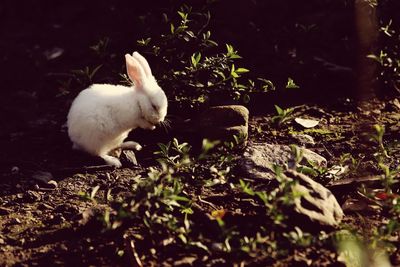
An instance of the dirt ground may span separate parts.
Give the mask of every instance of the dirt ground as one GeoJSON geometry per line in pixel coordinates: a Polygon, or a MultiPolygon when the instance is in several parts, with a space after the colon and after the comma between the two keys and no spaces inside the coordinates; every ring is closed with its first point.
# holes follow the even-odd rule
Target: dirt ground
{"type": "MultiPolygon", "coordinates": [[[[101,166],[90,168],[84,166],[98,166],[102,161],[71,151],[64,127],[60,124],[56,131],[38,131],[32,130],[9,134],[12,139],[9,145],[3,151],[6,160],[1,163],[0,206],[0,265],[5,266],[117,266],[130,265],[128,257],[119,257],[117,251],[125,249],[121,233],[102,232],[102,226],[92,220],[97,211],[103,211],[111,204],[107,199],[107,191],[117,198],[128,194],[136,176],[141,175],[145,177],[150,167],[158,165],[152,152],[156,145],[150,141],[145,142],[144,152],[137,153],[138,167],[127,164],[119,170],[101,166]],[[84,199],[83,192],[90,192],[97,185],[98,191],[94,201],[84,199]]],[[[379,171],[372,166],[369,155],[374,148],[373,143],[366,141],[365,134],[370,123],[381,123],[386,125],[385,142],[393,159],[397,161],[400,152],[399,139],[399,108],[396,101],[385,102],[375,102],[374,110],[359,112],[351,101],[334,109],[312,106],[298,106],[294,114],[320,119],[320,124],[317,129],[308,131],[317,144],[310,148],[328,159],[329,165],[337,164],[341,155],[345,153],[365,156],[363,163],[352,177],[360,177],[377,174],[379,171]]],[[[290,132],[303,130],[291,120],[288,125],[277,130],[271,123],[271,116],[251,116],[249,142],[263,142],[289,144],[295,142],[290,132]]],[[[306,264],[301,259],[311,260],[313,266],[337,265],[337,254],[333,248],[310,247],[303,251],[297,251],[278,262],[270,263],[279,266],[294,266],[293,264],[306,264]]],[[[351,227],[357,227],[367,230],[370,225],[379,224],[384,215],[381,211],[375,211],[367,208],[345,210],[344,222],[351,227]]],[[[227,185],[218,188],[217,192],[196,189],[198,196],[218,206],[222,203],[229,203],[225,208],[238,209],[238,204],[227,185]]],[[[341,205],[347,200],[355,198],[355,186],[331,188],[341,205]]],[[[251,208],[241,216],[246,220],[233,221],[238,224],[245,224],[252,215],[251,208]]],[[[398,251],[391,256],[394,265],[400,264],[400,260],[398,251]]],[[[203,212],[208,213],[211,207],[204,207],[203,212]]],[[[177,260],[174,255],[170,255],[172,263],[177,260]]],[[[398,246],[399,240],[397,235],[394,243],[398,246]]],[[[254,259],[248,264],[257,264],[254,259]]]]}

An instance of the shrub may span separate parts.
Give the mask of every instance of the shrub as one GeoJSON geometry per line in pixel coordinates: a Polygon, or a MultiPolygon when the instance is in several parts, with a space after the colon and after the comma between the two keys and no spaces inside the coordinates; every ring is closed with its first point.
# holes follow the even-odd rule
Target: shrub
{"type": "Polygon", "coordinates": [[[145,53],[160,57],[162,62],[160,67],[157,71],[160,84],[166,91],[172,101],[191,107],[198,106],[208,102],[214,96],[223,97],[228,100],[249,102],[249,92],[256,91],[267,91],[274,88],[272,82],[266,79],[259,78],[254,81],[245,77],[249,70],[239,66],[237,62],[241,57],[231,44],[225,44],[225,51],[223,51],[217,42],[211,39],[211,31],[207,29],[211,17],[210,12],[194,12],[190,6],[183,5],[177,13],[177,17],[170,18],[164,13],[164,21],[169,25],[167,32],[155,37],[148,37],[137,41],[138,45],[142,46],[145,53]]]}

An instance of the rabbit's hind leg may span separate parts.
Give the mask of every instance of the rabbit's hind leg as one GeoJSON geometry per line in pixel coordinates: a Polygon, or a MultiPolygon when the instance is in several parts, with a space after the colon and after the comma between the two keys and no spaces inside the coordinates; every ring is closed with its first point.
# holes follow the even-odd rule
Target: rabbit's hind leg
{"type": "Polygon", "coordinates": [[[114,167],[120,168],[122,165],[119,159],[115,157],[108,155],[104,154],[106,155],[100,155],[101,158],[105,161],[107,165],[116,166],[114,167]]]}
{"type": "Polygon", "coordinates": [[[139,143],[132,141],[125,141],[127,142],[123,142],[120,146],[121,149],[134,150],[139,151],[143,148],[142,147],[139,143]]]}

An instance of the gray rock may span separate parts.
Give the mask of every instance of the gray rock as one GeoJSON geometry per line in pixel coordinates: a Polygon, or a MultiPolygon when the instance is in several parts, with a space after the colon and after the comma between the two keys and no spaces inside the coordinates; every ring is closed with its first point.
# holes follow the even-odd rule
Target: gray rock
{"type": "Polygon", "coordinates": [[[124,164],[126,164],[130,166],[134,166],[138,165],[138,163],[135,154],[132,150],[123,150],[121,156],[121,160],[122,160],[124,164]]]}
{"type": "Polygon", "coordinates": [[[310,146],[314,146],[315,144],[315,142],[312,136],[305,134],[293,134],[292,137],[296,140],[299,145],[303,145],[305,146],[309,145],[310,146]]]}
{"type": "MultiPolygon", "coordinates": [[[[272,144],[255,143],[248,145],[244,153],[244,157],[241,161],[241,167],[246,174],[251,178],[258,178],[272,180],[270,179],[275,179],[275,175],[272,170],[274,165],[283,166],[283,167],[288,166],[288,162],[292,161],[292,155],[291,148],[286,145],[272,144]]],[[[305,162],[310,161],[320,166],[327,166],[327,161],[325,158],[310,150],[305,148],[300,148],[303,153],[303,159],[301,163],[307,163],[305,162]]]]}
{"type": "Polygon", "coordinates": [[[54,189],[58,187],[58,183],[56,181],[52,180],[50,180],[47,184],[49,188],[54,189]]]}
{"type": "Polygon", "coordinates": [[[312,229],[316,224],[321,226],[334,227],[338,226],[342,219],[344,214],[342,209],[333,194],[326,188],[305,175],[292,170],[287,170],[284,174],[285,176],[298,182],[293,189],[301,195],[301,196],[294,199],[294,214],[297,218],[293,220],[296,224],[300,223],[308,228],[312,229]]]}
{"type": "Polygon", "coordinates": [[[49,181],[54,179],[53,175],[49,172],[43,171],[36,171],[36,172],[32,174],[32,178],[37,181],[44,184],[47,184],[49,181]]]}
{"type": "Polygon", "coordinates": [[[198,119],[196,127],[203,138],[207,138],[213,140],[231,140],[232,136],[236,135],[243,138],[243,141],[246,141],[248,136],[248,126],[249,112],[247,108],[243,106],[239,105],[228,105],[226,106],[218,106],[212,107],[205,111],[198,119]]]}

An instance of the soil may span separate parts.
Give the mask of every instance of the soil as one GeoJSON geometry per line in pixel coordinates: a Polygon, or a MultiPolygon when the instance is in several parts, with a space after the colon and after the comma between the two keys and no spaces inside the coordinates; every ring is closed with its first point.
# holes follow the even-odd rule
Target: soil
{"type": "MultiPolygon", "coordinates": [[[[130,265],[128,257],[118,257],[117,250],[124,250],[122,236],[117,233],[106,232],[99,234],[102,228],[92,221],[92,215],[105,210],[111,204],[107,199],[107,192],[111,193],[115,199],[128,194],[137,174],[145,177],[150,167],[158,166],[152,153],[155,147],[151,139],[144,142],[144,152],[135,154],[140,165],[133,166],[125,162],[124,168],[118,169],[100,166],[101,161],[70,150],[65,131],[60,127],[56,133],[49,130],[42,132],[35,131],[9,134],[17,137],[10,143],[12,150],[6,151],[7,161],[2,163],[0,222],[1,266],[58,266],[109,266],[130,265]],[[99,189],[93,202],[82,197],[82,192],[91,192],[97,185],[99,189]],[[23,152],[14,150],[18,143],[23,147],[23,152]],[[57,184],[47,184],[48,179],[54,180],[57,184]],[[55,140],[53,144],[48,145],[50,139],[55,140]],[[83,166],[93,166],[92,169],[83,166]]],[[[363,164],[353,177],[377,174],[378,170],[370,162],[369,153],[373,151],[374,144],[364,140],[368,123],[382,123],[386,125],[385,141],[393,158],[398,158],[400,152],[399,139],[398,107],[392,103],[375,102],[375,108],[367,113],[358,111],[350,104],[340,106],[341,110],[314,106],[300,106],[295,109],[294,116],[312,117],[320,120],[320,125],[313,131],[307,131],[315,139],[316,145],[310,148],[328,159],[330,165],[338,164],[340,156],[346,153],[365,156],[363,164]]],[[[302,131],[303,129],[292,121],[280,129],[273,126],[270,115],[251,117],[250,126],[249,142],[262,142],[290,144],[295,142],[289,131],[302,131]]],[[[314,266],[337,264],[337,255],[334,248],[310,247],[304,250],[297,250],[274,265],[290,266],[311,261],[314,266]]],[[[242,218],[250,218],[254,216],[252,209],[247,209],[242,202],[237,202],[227,184],[217,189],[196,191],[198,197],[218,207],[223,206],[229,213],[239,209],[243,210],[242,218]]],[[[357,211],[347,210],[344,222],[350,227],[358,227],[367,231],[371,225],[378,225],[383,218],[382,211],[373,211],[366,208],[357,211]],[[360,213],[364,220],[360,222],[360,213]]],[[[347,187],[331,188],[341,204],[355,197],[356,186],[347,187]]],[[[394,265],[400,264],[398,251],[391,256],[394,265]]],[[[180,260],[179,256],[170,255],[165,264],[180,260]]],[[[203,208],[204,213],[213,211],[208,205],[197,201],[203,208]]],[[[246,224],[248,219],[240,220],[236,218],[229,223],[246,224]]],[[[256,264],[256,259],[248,260],[248,264],[256,264]]]]}

